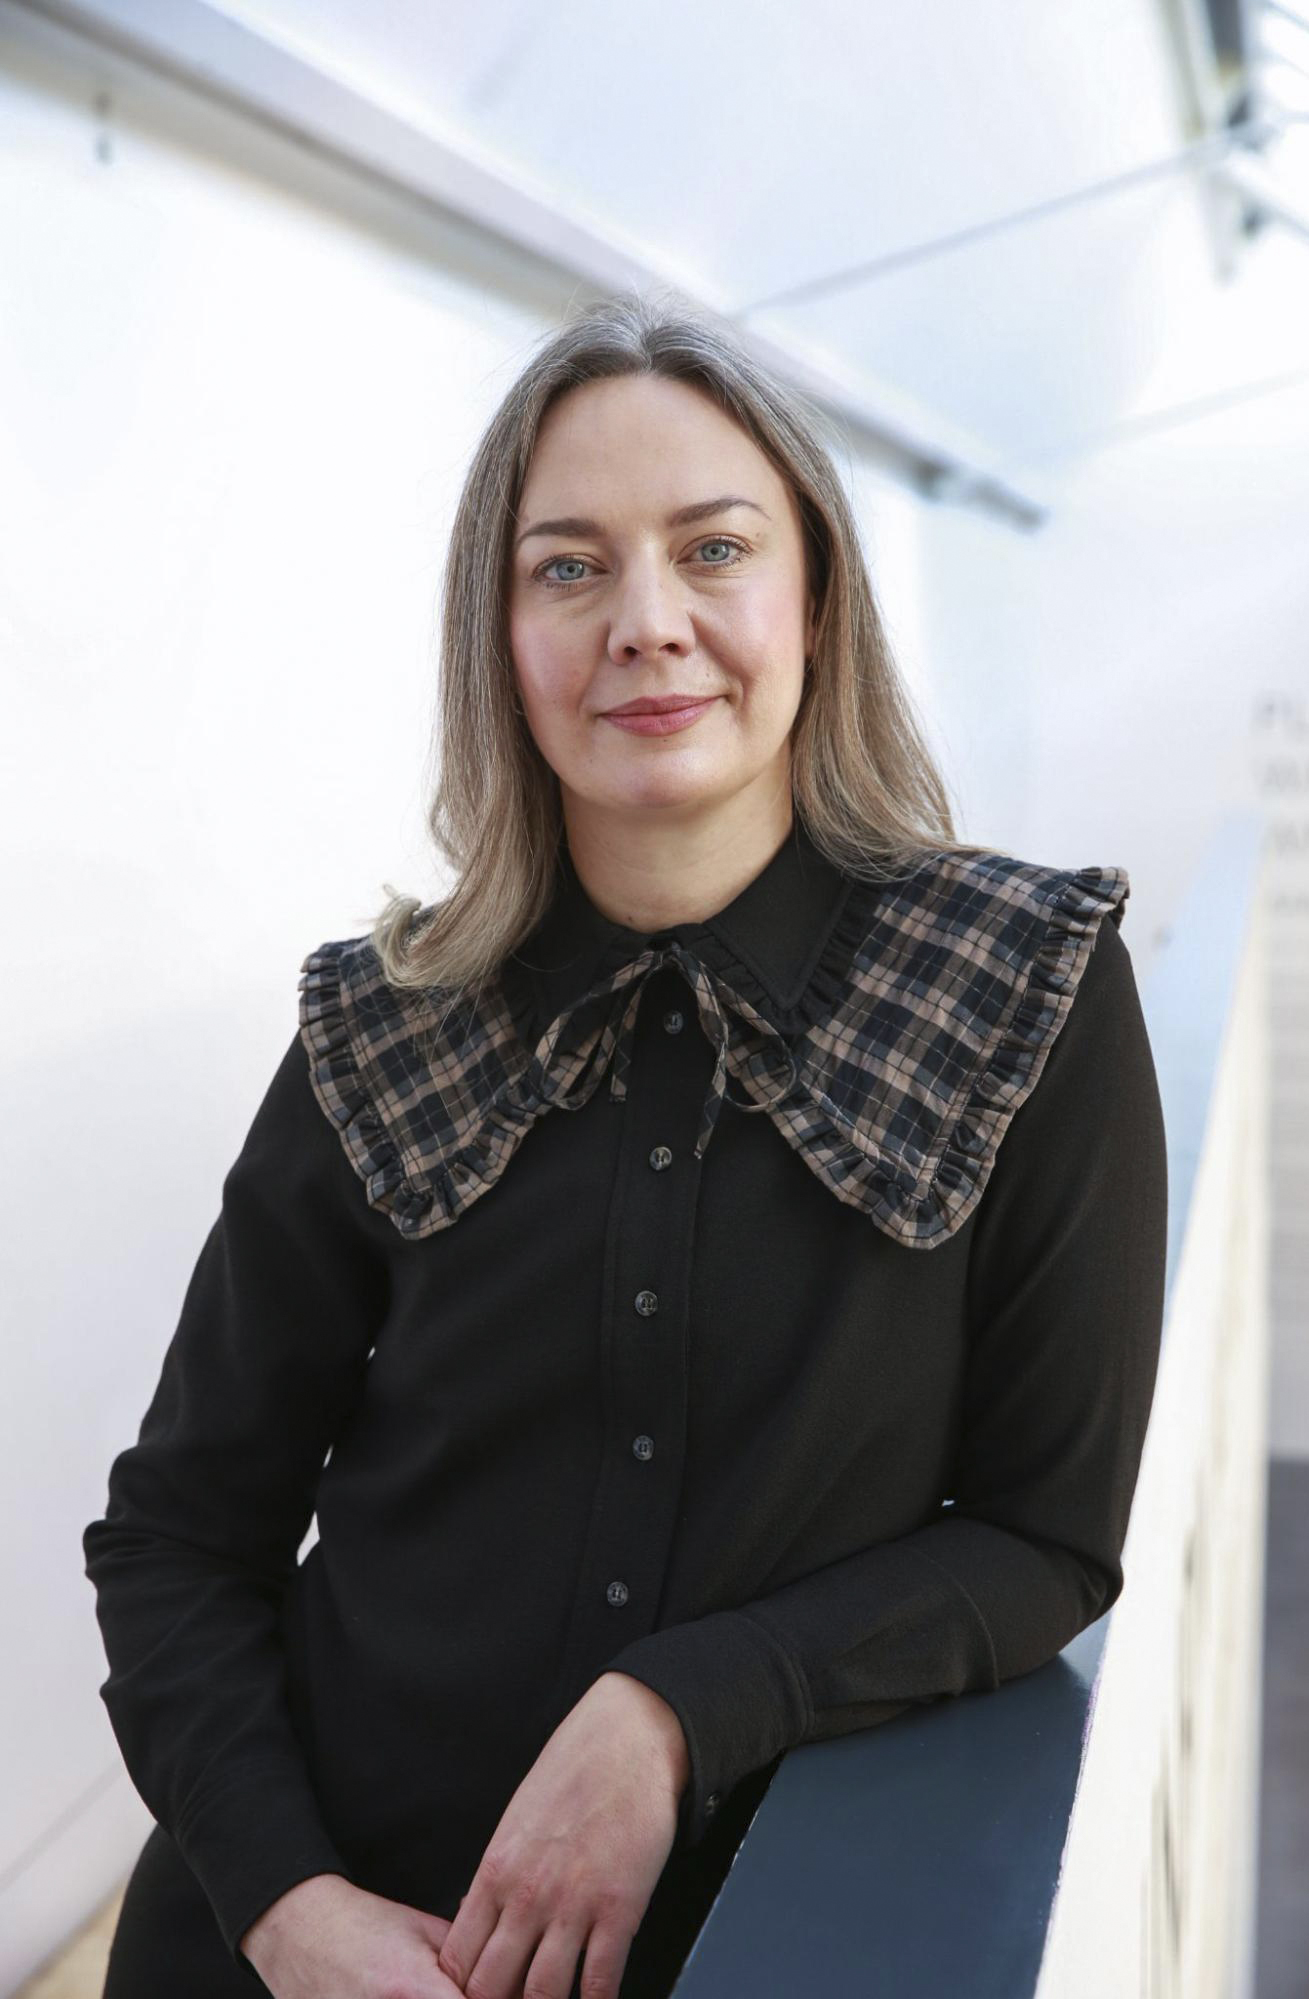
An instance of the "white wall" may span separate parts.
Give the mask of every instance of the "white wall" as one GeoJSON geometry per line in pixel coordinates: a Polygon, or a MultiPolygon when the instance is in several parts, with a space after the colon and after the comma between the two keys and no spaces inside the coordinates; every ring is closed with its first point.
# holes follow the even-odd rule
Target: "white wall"
{"type": "MultiPolygon", "coordinates": [[[[0,262],[8,307],[0,329],[0,640],[8,697],[0,828],[10,940],[3,1086],[13,1121],[3,1174],[9,1391],[0,1410],[0,1499],[25,1530],[6,1539],[6,1601],[25,1606],[0,1654],[0,1712],[9,1718],[0,1801],[0,1990],[10,1990],[124,1874],[148,1828],[97,1697],[105,1667],[79,1535],[103,1506],[108,1463],[135,1435],[226,1172],[295,1026],[299,961],[322,939],[365,930],[388,880],[427,897],[440,883],[425,845],[421,791],[434,693],[436,603],[449,520],[472,445],[537,332],[563,311],[567,294],[462,243],[339,186],[341,213],[173,141],[165,104],[119,91],[107,131],[91,110],[96,80],[12,40],[0,45],[0,262]]],[[[207,131],[303,188],[304,167],[210,116],[207,131]]],[[[888,605],[912,544],[910,502],[888,496],[888,605]]]]}
{"type": "Polygon", "coordinates": [[[6,1515],[4,1600],[13,1610],[0,1656],[0,1711],[6,1718],[0,1817],[0,1991],[8,1991],[125,1871],[149,1824],[125,1776],[96,1690],[106,1671],[79,1536],[103,1505],[109,1460],[134,1437],[227,1170],[296,1023],[298,964],[318,941],[366,929],[386,878],[426,894],[437,882],[423,848],[420,787],[433,692],[433,616],[449,514],[472,441],[542,317],[537,304],[368,236],[302,201],[172,146],[121,104],[102,160],[90,106],[94,77],[49,71],[12,42],[0,52],[0,260],[6,299],[0,330],[0,631],[6,720],[0,806],[7,928],[3,1094],[11,1119],[4,1154],[6,1393],[0,1401],[0,1499],[6,1515]]]}
{"type": "Polygon", "coordinates": [[[1194,1164],[1177,1264],[1172,1278],[1155,1396],[1123,1558],[1125,1586],[1105,1638],[1036,1999],[1253,1999],[1264,1576],[1268,1332],[1266,1286],[1268,1244],[1266,911],[1255,919],[1234,967],[1227,1019],[1206,1020],[1200,940],[1226,959],[1232,949],[1230,885],[1211,908],[1192,900],[1150,1020],[1174,1020],[1191,1059],[1172,1063],[1163,1096],[1184,1127],[1175,1153],[1194,1164]],[[1194,1095],[1179,1106],[1170,1086],[1180,1075],[1194,1095]]]}
{"type": "MultiPolygon", "coordinates": [[[[181,118],[166,95],[116,86],[108,121],[92,109],[100,74],[0,42],[0,549],[0,648],[7,690],[0,815],[9,934],[4,1083],[13,1118],[4,1171],[9,1391],[0,1414],[3,1501],[25,1529],[6,1538],[6,1601],[24,1606],[0,1659],[0,1710],[9,1718],[0,1801],[0,1991],[22,1977],[122,1874],[147,1830],[96,1693],[105,1668],[79,1548],[114,1453],[133,1439],[226,1172],[295,1024],[298,963],[316,942],[365,929],[387,879],[425,896],[439,885],[423,841],[421,787],[434,691],[434,616],[449,518],[472,444],[535,335],[567,306],[570,286],[449,224],[422,217],[214,111],[181,118]]],[[[850,472],[889,626],[959,802],[963,835],[1068,864],[1125,862],[1135,878],[1127,941],[1144,956],[1215,816],[1249,780],[1251,701],[1271,684],[1305,687],[1290,549],[1305,497],[1293,474],[1220,578],[1226,528],[1217,460],[1193,455],[1074,492],[1052,528],[1031,538],[914,500],[854,462],[850,472]]]]}

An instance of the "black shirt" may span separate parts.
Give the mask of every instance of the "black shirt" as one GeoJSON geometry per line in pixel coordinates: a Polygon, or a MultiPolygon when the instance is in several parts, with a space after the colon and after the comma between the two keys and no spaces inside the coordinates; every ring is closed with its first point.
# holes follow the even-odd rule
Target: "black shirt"
{"type": "Polygon", "coordinates": [[[1121,923],[1126,875],[941,857],[906,885],[867,884],[830,865],[797,823],[762,873],[710,921],[643,936],[603,917],[561,852],[553,904],[481,1009],[456,1013],[418,1059],[415,1002],[387,997],[365,939],[306,958],[301,1021],[227,1177],[137,1442],[113,1462],[106,1513],[84,1535],[110,1671],[101,1691],[132,1779],[208,1902],[227,1952],[282,1891],[321,1871],[452,1918],[509,1799],[557,1723],[604,1670],[629,1672],[664,1696],[684,1724],[692,1770],[669,1867],[688,1945],[766,1782],[785,1751],[1035,1669],[1112,1604],[1157,1368],[1167,1205],[1157,1082],[1121,923]],[[318,1540],[296,1562],[316,1509],[318,1540]]]}

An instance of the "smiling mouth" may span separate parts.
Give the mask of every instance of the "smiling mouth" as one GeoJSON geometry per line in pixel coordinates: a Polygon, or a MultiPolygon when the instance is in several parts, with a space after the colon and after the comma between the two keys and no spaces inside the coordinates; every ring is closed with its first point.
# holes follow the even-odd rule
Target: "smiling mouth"
{"type": "Polygon", "coordinates": [[[681,692],[657,697],[641,697],[608,711],[601,711],[607,714],[663,713],[683,710],[717,697],[713,695],[699,696],[681,692]]]}
{"type": "Polygon", "coordinates": [[[690,726],[711,709],[720,697],[712,695],[704,697],[672,697],[672,706],[666,702],[638,704],[635,708],[631,707],[603,712],[601,718],[630,733],[653,736],[672,733],[690,726]]]}

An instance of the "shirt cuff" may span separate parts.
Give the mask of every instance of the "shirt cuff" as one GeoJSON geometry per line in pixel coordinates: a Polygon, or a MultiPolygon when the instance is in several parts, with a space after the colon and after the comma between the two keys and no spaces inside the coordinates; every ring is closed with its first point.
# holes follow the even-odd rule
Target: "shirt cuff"
{"type": "Polygon", "coordinates": [[[802,1741],[811,1726],[812,1712],[805,1686],[791,1659],[767,1630],[746,1613],[732,1609],[664,1628],[632,1641],[609,1661],[605,1670],[626,1673],[657,1692],[677,1714],[687,1741],[690,1775],[679,1806],[678,1839],[693,1847],[703,1838],[724,1798],[742,1778],[802,1741]]]}
{"type": "Polygon", "coordinates": [[[324,1828],[316,1803],[301,1774],[280,1768],[243,1773],[205,1796],[183,1813],[172,1837],[208,1898],[228,1950],[238,1965],[253,1973],[249,1959],[239,1949],[244,1934],[272,1903],[300,1881],[328,1872],[351,1879],[349,1869],[324,1828]]]}

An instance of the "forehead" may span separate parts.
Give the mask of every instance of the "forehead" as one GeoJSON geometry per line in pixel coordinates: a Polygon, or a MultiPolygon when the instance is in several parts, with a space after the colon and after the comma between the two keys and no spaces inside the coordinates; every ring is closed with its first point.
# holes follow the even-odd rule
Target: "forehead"
{"type": "Polygon", "coordinates": [[[565,392],[552,404],[542,422],[523,487],[520,513],[546,500],[580,507],[601,492],[616,500],[626,493],[663,505],[701,496],[697,477],[717,474],[717,483],[704,488],[706,493],[730,485],[765,504],[778,500],[787,487],[771,463],[734,418],[697,386],[659,376],[641,375],[588,382],[565,392]]]}

